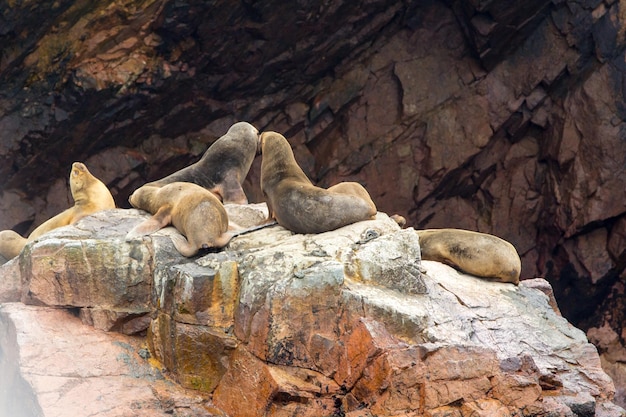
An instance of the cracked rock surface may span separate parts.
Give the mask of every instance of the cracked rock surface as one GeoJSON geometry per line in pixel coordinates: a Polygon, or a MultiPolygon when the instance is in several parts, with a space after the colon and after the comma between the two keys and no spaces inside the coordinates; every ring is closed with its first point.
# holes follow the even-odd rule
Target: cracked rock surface
{"type": "MultiPolygon", "coordinates": [[[[545,277],[551,284],[564,316],[587,334],[600,351],[604,365],[618,385],[618,400],[626,407],[626,290],[626,239],[625,54],[624,6],[621,1],[531,0],[522,2],[457,0],[417,2],[378,0],[301,4],[183,0],[98,0],[0,1],[0,227],[25,234],[72,204],[66,178],[72,161],[81,161],[110,187],[119,207],[128,207],[127,196],[139,186],[193,163],[234,121],[247,120],[261,130],[279,131],[289,139],[299,163],[315,183],[326,187],[339,181],[356,180],[365,185],[381,212],[402,214],[414,228],[456,227],[495,234],[514,244],[522,258],[522,278],[545,277]]],[[[244,186],[251,202],[261,202],[258,157],[244,186]]]]}
{"type": "MultiPolygon", "coordinates": [[[[297,235],[275,225],[233,238],[227,248],[190,259],[178,255],[167,235],[176,231],[166,229],[139,240],[124,242],[125,233],[147,215],[137,210],[114,209],[91,216],[33,241],[18,258],[2,266],[1,275],[14,284],[2,286],[0,313],[0,372],[10,376],[11,391],[1,391],[0,410],[32,415],[59,416],[88,409],[91,415],[187,415],[239,416],[367,416],[420,415],[492,416],[539,415],[622,416],[625,411],[614,403],[615,385],[601,367],[600,356],[585,334],[561,316],[548,282],[542,279],[527,279],[518,286],[468,276],[438,262],[421,260],[417,235],[412,228],[402,229],[383,212],[373,219],[317,235],[297,235]],[[35,267],[41,259],[65,265],[65,269],[35,267]],[[99,284],[109,291],[93,291],[99,284]],[[17,394],[26,399],[16,405],[17,394]]],[[[267,212],[265,205],[227,207],[232,218],[267,212]]]]}

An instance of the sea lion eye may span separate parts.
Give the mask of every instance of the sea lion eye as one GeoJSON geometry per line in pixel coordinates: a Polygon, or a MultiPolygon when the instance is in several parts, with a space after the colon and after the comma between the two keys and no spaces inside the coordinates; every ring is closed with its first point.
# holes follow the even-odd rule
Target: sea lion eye
{"type": "Polygon", "coordinates": [[[379,231],[374,229],[368,229],[361,235],[361,239],[357,242],[361,244],[362,244],[370,241],[377,238],[381,235],[379,231]]]}

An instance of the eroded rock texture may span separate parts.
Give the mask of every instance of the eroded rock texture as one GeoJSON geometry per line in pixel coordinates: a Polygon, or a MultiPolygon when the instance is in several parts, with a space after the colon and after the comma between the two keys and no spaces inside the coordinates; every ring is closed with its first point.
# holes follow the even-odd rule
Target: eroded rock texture
{"type": "MultiPolygon", "coordinates": [[[[624,119],[625,26],[623,1],[536,0],[521,2],[452,0],[419,2],[367,1],[300,4],[176,0],[114,1],[23,1],[0,1],[0,187],[0,226],[25,233],[71,204],[65,180],[71,163],[79,159],[110,186],[119,206],[127,206],[126,197],[138,186],[192,162],[236,120],[248,120],[260,129],[278,130],[290,139],[299,161],[315,182],[325,186],[341,180],[358,180],[366,186],[381,211],[404,214],[414,228],[457,227],[494,233],[514,243],[523,258],[523,277],[545,276],[552,284],[564,316],[591,334],[604,335],[596,340],[612,368],[625,375],[623,353],[614,354],[624,346],[624,286],[626,258],[626,137],[624,119]]],[[[260,201],[257,160],[246,185],[251,201],[260,201]]]]}
{"type": "MultiPolygon", "coordinates": [[[[438,262],[420,260],[419,239],[413,228],[401,229],[386,214],[319,235],[296,235],[277,225],[234,238],[226,248],[190,260],[176,253],[166,230],[125,243],[126,232],[147,216],[135,210],[116,209],[98,213],[31,242],[20,256],[0,268],[4,283],[13,282],[13,289],[0,288],[0,306],[0,373],[4,385],[0,393],[0,415],[55,417],[85,413],[95,416],[145,415],[261,417],[298,416],[325,417],[423,416],[490,417],[545,416],[622,417],[626,411],[614,403],[615,385],[602,369],[599,354],[583,333],[560,315],[549,284],[543,279],[527,279],[518,286],[468,276],[438,262]]],[[[267,212],[265,205],[251,205],[245,211],[267,212]]],[[[228,211],[242,213],[239,206],[228,211]]]]}

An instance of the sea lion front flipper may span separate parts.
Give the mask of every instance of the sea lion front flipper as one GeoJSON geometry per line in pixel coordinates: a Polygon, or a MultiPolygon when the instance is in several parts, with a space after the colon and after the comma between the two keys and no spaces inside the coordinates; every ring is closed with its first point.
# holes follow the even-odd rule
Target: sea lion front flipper
{"type": "Polygon", "coordinates": [[[268,223],[276,219],[275,214],[269,199],[268,199],[266,195],[266,204],[268,211],[268,215],[266,219],[267,224],[268,223]]]}
{"type": "Polygon", "coordinates": [[[248,204],[248,200],[242,187],[238,180],[236,175],[227,172],[222,182],[209,190],[210,191],[217,195],[223,204],[239,204],[243,205],[248,204]]]}
{"type": "Polygon", "coordinates": [[[127,233],[125,240],[129,241],[139,237],[153,233],[161,229],[170,224],[171,220],[171,206],[167,205],[160,208],[153,216],[137,225],[127,233]]]}

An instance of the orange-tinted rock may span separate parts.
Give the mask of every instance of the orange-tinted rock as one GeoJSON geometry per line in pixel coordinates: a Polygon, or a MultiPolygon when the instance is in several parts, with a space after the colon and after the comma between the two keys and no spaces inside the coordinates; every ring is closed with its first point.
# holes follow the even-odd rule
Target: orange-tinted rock
{"type": "Polygon", "coordinates": [[[345,358],[341,363],[334,378],[340,385],[351,388],[359,378],[360,379],[365,368],[372,360],[387,350],[397,348],[403,344],[391,335],[390,335],[383,324],[367,318],[361,318],[354,324],[352,329],[348,335],[344,336],[345,354],[345,358]]]}
{"type": "Polygon", "coordinates": [[[3,387],[0,397],[0,415],[13,416],[42,415],[50,416],[89,415],[108,417],[124,415],[142,417],[169,416],[194,410],[194,415],[205,417],[221,415],[205,398],[179,388],[172,389],[172,384],[145,359],[143,339],[119,334],[94,331],[93,327],[82,324],[79,319],[63,309],[31,306],[26,306],[20,303],[5,303],[0,308],[0,344],[3,353],[0,363],[3,387]]]}
{"type": "Polygon", "coordinates": [[[178,321],[193,324],[207,325],[215,328],[228,329],[234,327],[234,312],[239,292],[239,279],[236,261],[226,260],[215,265],[216,269],[203,267],[193,264],[187,264],[176,267],[175,271],[176,277],[171,294],[167,294],[166,297],[171,297],[172,301],[166,301],[166,304],[172,303],[173,317],[178,321]]]}
{"type": "Polygon", "coordinates": [[[221,380],[214,393],[213,398],[216,405],[224,410],[230,415],[235,415],[243,417],[261,417],[265,415],[270,405],[272,397],[278,392],[278,384],[271,375],[268,365],[252,355],[245,349],[241,347],[235,351],[230,363],[228,371],[221,380]]]}
{"type": "Polygon", "coordinates": [[[149,347],[151,352],[158,361],[162,363],[176,381],[186,388],[190,388],[209,393],[213,392],[222,377],[226,373],[229,361],[238,344],[237,339],[221,331],[205,326],[180,323],[173,320],[165,314],[161,314],[151,325],[148,334],[149,347]]]}
{"type": "Polygon", "coordinates": [[[497,399],[502,403],[514,409],[523,409],[532,405],[540,399],[542,391],[541,387],[536,379],[527,377],[522,375],[506,375],[502,376],[498,376],[492,381],[493,385],[493,398],[497,399]]]}
{"type": "MultiPolygon", "coordinates": [[[[617,237],[624,219],[624,88],[624,19],[621,2],[533,0],[511,4],[462,0],[420,3],[383,0],[338,3],[330,7],[272,3],[238,4],[180,1],[98,2],[84,5],[62,0],[43,2],[10,2],[3,12],[1,34],[4,52],[0,61],[0,131],[3,135],[0,152],[0,226],[25,234],[68,205],[64,174],[73,160],[85,159],[112,189],[118,205],[127,207],[127,196],[140,185],[190,164],[237,119],[244,118],[260,128],[280,131],[290,138],[299,160],[314,181],[325,186],[347,179],[363,182],[381,211],[402,214],[415,227],[460,227],[496,234],[512,242],[522,255],[522,278],[545,276],[552,283],[565,317],[584,329],[594,327],[608,315],[619,314],[620,305],[603,302],[624,276],[625,264],[617,237]]],[[[258,158],[245,186],[253,201],[261,201],[258,158]]]]}
{"type": "MultiPolygon", "coordinates": [[[[435,261],[421,261],[413,229],[402,230],[388,215],[378,212],[376,219],[353,224],[334,231],[313,235],[294,234],[276,225],[234,238],[227,248],[190,259],[179,256],[167,235],[176,231],[168,228],[136,242],[124,261],[112,256],[132,244],[119,241],[132,226],[146,217],[135,210],[116,210],[105,215],[95,216],[30,245],[17,261],[27,266],[39,245],[59,254],[54,263],[68,262],[66,248],[94,242],[103,249],[93,262],[123,268],[125,262],[150,277],[151,288],[146,296],[151,310],[135,316],[117,300],[133,277],[118,281],[117,275],[98,272],[102,285],[111,280],[115,293],[100,292],[91,298],[74,296],[72,287],[59,291],[64,300],[76,300],[83,322],[110,331],[141,332],[141,326],[148,326],[147,339],[152,362],[169,376],[174,391],[192,388],[202,400],[188,404],[196,415],[251,416],[306,416],[329,417],[341,414],[363,416],[445,416],[495,412],[513,416],[519,409],[528,415],[574,413],[607,417],[619,417],[624,411],[611,402],[616,388],[603,370],[596,348],[551,305],[551,289],[545,280],[535,279],[517,286],[474,277],[435,261]],[[217,409],[205,401],[212,396],[217,409]],[[93,299],[94,305],[85,306],[85,299],[93,299]]],[[[602,330],[593,334],[608,353],[619,354],[616,334],[602,330]]],[[[84,275],[88,257],[63,273],[89,283],[97,278],[84,275]]],[[[0,269],[10,274],[19,273],[22,287],[32,287],[30,269],[15,270],[13,261],[0,269]]],[[[30,362],[9,361],[12,374],[25,375],[30,362]]],[[[9,337],[19,327],[9,314],[6,326],[9,337]]],[[[34,397],[45,395],[36,387],[29,385],[34,397]]],[[[175,394],[164,394],[164,404],[170,404],[175,394]]],[[[72,357],[72,346],[63,354],[72,357]]],[[[57,388],[44,394],[56,395],[57,388]]],[[[124,389],[125,382],[112,389],[124,389]]],[[[125,290],[132,295],[136,288],[125,290]]]]}
{"type": "Polygon", "coordinates": [[[233,337],[205,326],[191,325],[176,323],[175,334],[173,344],[175,366],[171,371],[176,375],[176,379],[185,387],[208,392],[213,391],[227,370],[227,364],[239,342],[233,337]]]}

